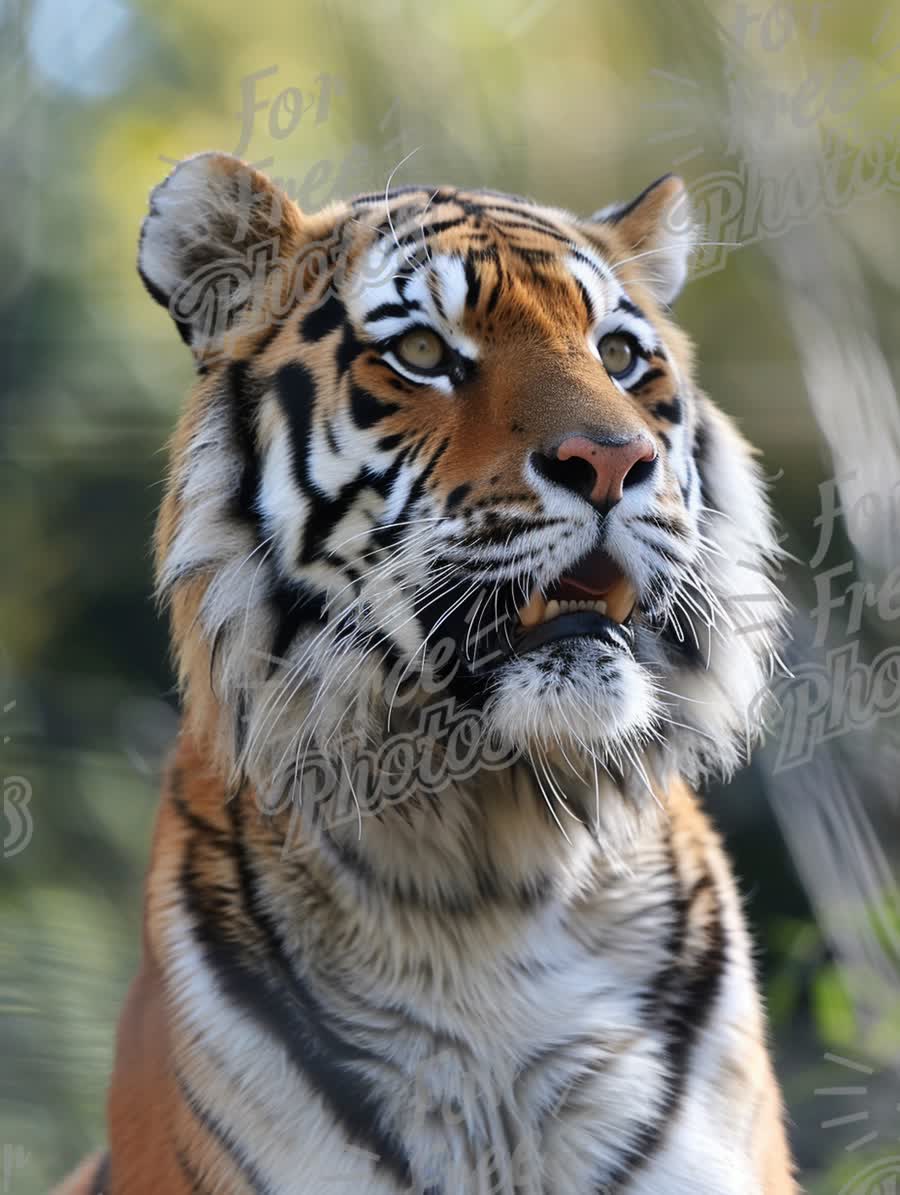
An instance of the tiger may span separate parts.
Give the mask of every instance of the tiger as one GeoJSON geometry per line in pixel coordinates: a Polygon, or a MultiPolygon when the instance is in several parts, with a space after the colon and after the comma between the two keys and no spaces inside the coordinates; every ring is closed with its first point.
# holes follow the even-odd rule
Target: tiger
{"type": "Polygon", "coordinates": [[[184,716],[167,769],[145,887],[143,957],[120,1018],[108,1102],[108,1143],[58,1190],[66,1195],[314,1195],[351,1188],[361,1195],[725,1195],[781,1195],[798,1191],[742,898],[725,849],[696,793],[707,776],[731,774],[761,735],[786,617],[776,581],[779,544],[759,455],[697,385],[693,345],[670,314],[701,237],[683,180],[671,174],[588,217],[497,190],[396,186],[305,213],[279,183],[227,153],[185,158],[153,192],[140,235],[138,273],[190,349],[197,376],[174,436],[155,540],[158,595],[167,610],[184,716]],[[752,595],[752,625],[737,615],[752,595]]]}

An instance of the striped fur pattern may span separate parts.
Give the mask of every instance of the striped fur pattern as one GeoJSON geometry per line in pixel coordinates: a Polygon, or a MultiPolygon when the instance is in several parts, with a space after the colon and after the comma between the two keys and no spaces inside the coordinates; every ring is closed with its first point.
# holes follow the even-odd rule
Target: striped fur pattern
{"type": "Polygon", "coordinates": [[[160,594],[169,606],[186,712],[163,798],[147,886],[144,963],[123,1013],[109,1107],[110,1153],[67,1190],[305,1195],[352,1187],[365,1195],[657,1195],[782,1195],[795,1191],[744,918],[725,854],[688,785],[710,771],[731,771],[755,737],[781,609],[767,576],[776,545],[758,468],[746,443],[695,385],[690,344],[668,315],[693,244],[680,181],[667,176],[634,200],[584,218],[496,192],[417,187],[364,197],[307,216],[251,168],[220,154],[185,161],[154,193],[141,241],[140,270],[151,295],[167,305],[196,360],[198,379],[174,440],[157,541],[160,594]],[[516,651],[522,606],[598,547],[630,583],[636,604],[629,623],[516,651]],[[654,454],[613,505],[598,510],[553,455],[567,435],[615,445],[644,436],[654,454]],[[471,766],[453,773],[451,747],[422,721],[439,707],[442,717],[465,715],[471,766]],[[608,373],[597,346],[614,333],[632,346],[627,372],[608,373]],[[442,346],[439,365],[422,364],[403,347],[423,332],[442,346]],[[753,626],[737,626],[739,598],[754,593],[753,626]]]}

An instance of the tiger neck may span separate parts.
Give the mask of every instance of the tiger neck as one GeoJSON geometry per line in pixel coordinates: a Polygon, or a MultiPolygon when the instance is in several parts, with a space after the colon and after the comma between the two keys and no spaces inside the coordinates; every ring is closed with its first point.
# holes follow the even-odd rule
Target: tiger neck
{"type": "MultiPolygon", "coordinates": [[[[311,882],[351,919],[358,908],[378,909],[382,918],[407,917],[412,912],[433,922],[505,908],[526,916],[550,904],[569,903],[635,870],[642,849],[658,843],[667,823],[663,809],[649,800],[637,803],[609,781],[597,791],[593,784],[534,768],[531,763],[520,758],[503,769],[484,770],[438,793],[413,790],[373,813],[360,806],[330,821],[307,802],[309,794],[267,819],[266,850],[273,872],[311,882]]],[[[244,820],[259,818],[252,789],[243,793],[244,820]]]]}
{"type": "MultiPolygon", "coordinates": [[[[485,985],[500,985],[503,999],[526,999],[516,986],[523,970],[557,967],[561,942],[578,965],[615,949],[609,935],[649,931],[659,902],[658,877],[672,885],[672,821],[650,801],[635,809],[613,787],[597,796],[584,785],[584,806],[593,805],[594,819],[576,820],[575,811],[551,813],[533,773],[523,761],[488,776],[479,775],[430,801],[411,799],[360,821],[313,830],[290,808],[266,812],[249,784],[232,796],[202,750],[184,734],[174,762],[163,817],[189,844],[189,868],[160,846],[155,857],[160,893],[181,889],[189,924],[203,927],[219,960],[235,952],[221,925],[243,925],[263,957],[275,951],[285,961],[284,975],[300,976],[354,1008],[364,1006],[378,984],[425,1012],[444,1008],[464,1022],[479,1015],[485,985]]],[[[164,900],[149,921],[154,948],[180,982],[185,923],[164,900]]],[[[538,986],[530,993],[536,1022],[553,1014],[538,986]]],[[[673,788],[672,817],[678,821],[685,796],[673,788]]]]}

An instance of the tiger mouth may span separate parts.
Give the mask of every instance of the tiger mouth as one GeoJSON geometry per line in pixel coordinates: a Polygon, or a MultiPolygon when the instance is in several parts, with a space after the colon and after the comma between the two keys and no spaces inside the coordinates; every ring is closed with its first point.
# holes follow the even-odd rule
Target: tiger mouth
{"type": "Polygon", "coordinates": [[[517,611],[519,626],[514,648],[516,656],[528,653],[553,642],[579,637],[591,637],[630,651],[635,639],[631,622],[636,605],[637,595],[634,586],[611,557],[599,548],[584,557],[544,591],[536,587],[525,605],[517,611]]]}

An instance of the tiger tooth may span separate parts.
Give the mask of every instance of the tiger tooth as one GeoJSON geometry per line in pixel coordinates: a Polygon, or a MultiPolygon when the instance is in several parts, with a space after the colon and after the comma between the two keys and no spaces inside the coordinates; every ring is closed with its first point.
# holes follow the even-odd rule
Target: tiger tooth
{"type": "Polygon", "coordinates": [[[614,621],[621,623],[629,616],[636,603],[636,591],[631,583],[626,579],[624,579],[606,594],[606,614],[614,621]]]}
{"type": "Polygon", "coordinates": [[[519,621],[523,627],[530,628],[538,625],[545,620],[545,615],[547,603],[540,590],[536,588],[532,593],[527,605],[518,612],[519,621]]]}
{"type": "MultiPolygon", "coordinates": [[[[621,605],[628,613],[634,604],[628,605],[628,597],[623,593],[619,598],[610,593],[605,600],[598,599],[590,600],[582,599],[578,600],[556,599],[546,601],[536,590],[526,607],[519,611],[519,618],[523,627],[528,629],[541,623],[547,622],[562,615],[580,612],[595,612],[601,614],[608,614],[611,597],[613,606],[618,609],[621,605]]],[[[619,588],[633,593],[626,582],[619,588]]]]}

